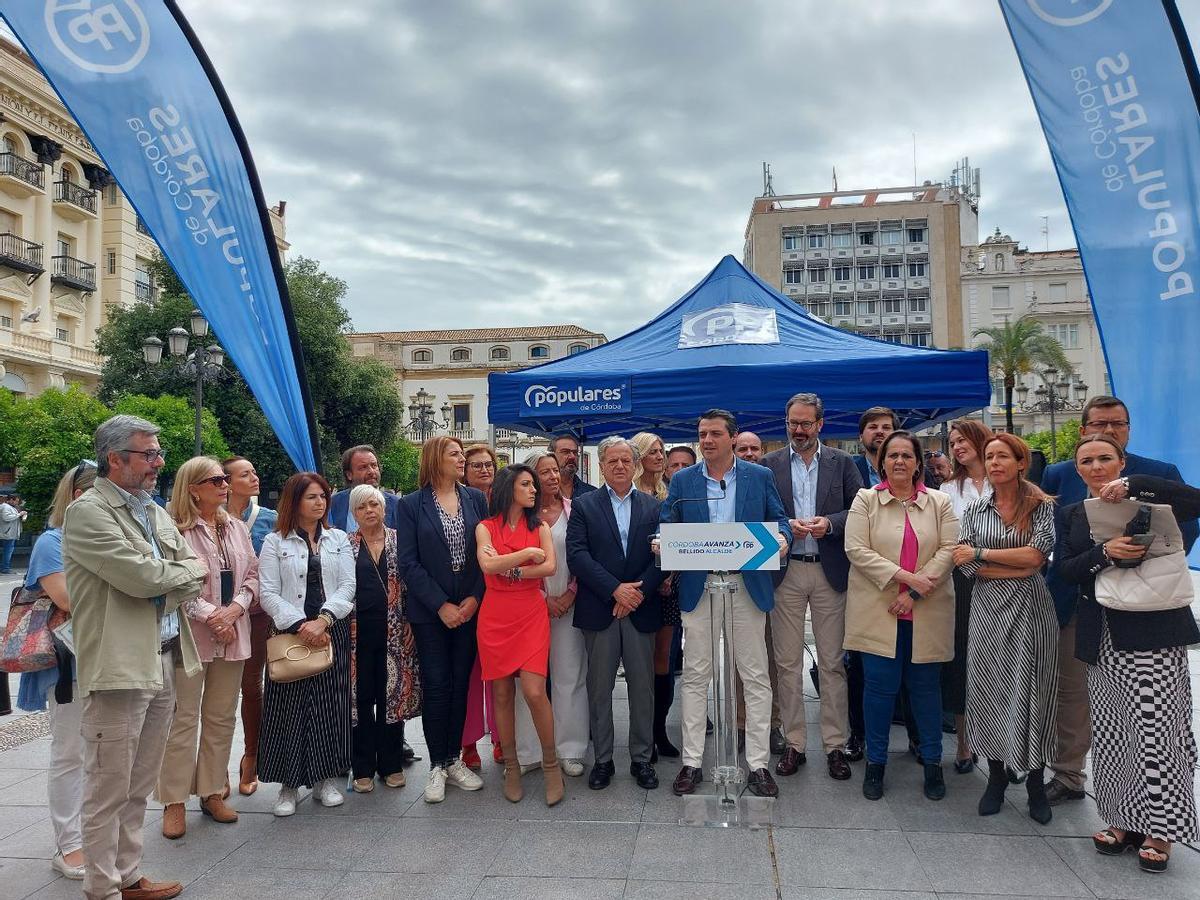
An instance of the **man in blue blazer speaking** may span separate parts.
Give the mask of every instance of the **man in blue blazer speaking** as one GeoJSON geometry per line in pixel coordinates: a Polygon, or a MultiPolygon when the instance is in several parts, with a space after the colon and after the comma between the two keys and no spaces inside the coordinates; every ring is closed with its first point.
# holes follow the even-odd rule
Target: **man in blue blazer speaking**
{"type": "MultiPolygon", "coordinates": [[[[1056,498],[1055,526],[1058,546],[1047,579],[1061,626],[1059,648],[1059,677],[1057,697],[1056,737],[1057,751],[1051,766],[1054,774],[1045,792],[1052,805],[1084,798],[1086,780],[1084,763],[1091,744],[1090,706],[1086,679],[1087,665],[1075,657],[1077,585],[1066,583],[1059,575],[1056,562],[1063,557],[1061,549],[1067,528],[1064,511],[1070,506],[1087,498],[1087,490],[1071,459],[1053,464],[1045,470],[1041,484],[1042,490],[1056,498]]],[[[1087,401],[1081,415],[1081,436],[1107,434],[1123,447],[1129,442],[1132,417],[1123,402],[1113,396],[1096,396],[1087,401]]],[[[1123,475],[1151,475],[1182,482],[1182,476],[1174,464],[1127,452],[1123,475]]],[[[1200,532],[1196,519],[1178,523],[1189,553],[1200,532]]]]}
{"type": "MultiPolygon", "coordinates": [[[[792,541],[788,518],[771,472],[765,467],[736,458],[733,447],[737,432],[736,419],[729,411],[714,409],[703,413],[697,426],[702,461],[678,472],[671,479],[668,499],[662,504],[661,519],[664,523],[777,522],[780,553],[786,552],[792,541]]],[[[772,575],[764,570],[729,574],[736,587],[724,627],[731,629],[734,663],[743,681],[746,707],[746,757],[749,789],[758,796],[777,797],[777,787],[768,769],[771,694],[765,639],[766,615],[774,606],[772,575]]],[[[713,676],[712,633],[706,572],[680,572],[680,602],[686,647],[681,685],[683,765],[672,787],[677,795],[694,793],[701,777],[706,725],[708,686],[713,676]]]]}

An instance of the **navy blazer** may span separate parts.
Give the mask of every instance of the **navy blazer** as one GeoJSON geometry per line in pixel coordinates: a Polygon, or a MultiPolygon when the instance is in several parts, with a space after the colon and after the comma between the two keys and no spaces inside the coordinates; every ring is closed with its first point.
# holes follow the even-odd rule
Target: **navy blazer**
{"type": "Polygon", "coordinates": [[[397,506],[397,553],[399,569],[407,589],[407,611],[410,621],[416,624],[439,622],[438,610],[447,601],[457,603],[469,596],[483,600],[484,577],[477,560],[475,527],[488,516],[487,501],[482,491],[459,484],[457,488],[460,506],[463,512],[466,542],[465,566],[458,574],[452,571],[449,547],[430,485],[401,498],[397,506]]]}
{"type": "MultiPolygon", "coordinates": [[[[1069,529],[1068,508],[1087,498],[1087,488],[1077,472],[1072,459],[1050,465],[1042,475],[1041,489],[1056,499],[1055,518],[1056,546],[1052,563],[1048,571],[1046,580],[1053,598],[1060,625],[1067,625],[1075,611],[1078,592],[1077,584],[1065,579],[1059,569],[1059,562],[1068,555],[1064,546],[1069,529]]],[[[1125,476],[1148,475],[1184,484],[1184,480],[1175,465],[1127,452],[1125,466],[1121,473],[1125,476]]],[[[1200,522],[1194,518],[1178,521],[1187,552],[1190,552],[1200,533],[1200,522]]]]}
{"type": "Polygon", "coordinates": [[[572,502],[577,498],[585,494],[597,491],[597,487],[583,480],[575,473],[572,482],[572,492],[571,496],[572,502]]]}
{"type": "Polygon", "coordinates": [[[620,583],[642,581],[643,602],[630,616],[631,622],[640,633],[655,632],[662,624],[661,599],[657,590],[664,576],[651,549],[650,539],[658,530],[660,501],[639,490],[633,489],[628,546],[622,547],[608,489],[604,487],[590,491],[573,499],[566,537],[567,565],[577,582],[573,621],[575,627],[592,631],[605,630],[613,621],[613,592],[620,583]]]}
{"type": "MultiPolygon", "coordinates": [[[[771,471],[764,467],[735,457],[735,522],[777,522],[790,548],[792,537],[784,506],[771,471]]],[[[661,521],[665,523],[706,523],[710,521],[705,474],[706,462],[702,461],[679,471],[671,478],[668,497],[661,505],[661,521]]],[[[758,609],[769,613],[774,605],[772,573],[767,571],[745,571],[740,574],[758,609]]],[[[679,572],[680,606],[683,611],[692,612],[699,603],[706,579],[706,573],[697,571],[679,572]]]]}
{"type": "MultiPolygon", "coordinates": [[[[346,488],[333,494],[330,502],[329,515],[331,526],[342,530],[348,530],[349,502],[350,488],[346,488]]],[[[398,528],[398,508],[401,499],[400,495],[387,490],[381,489],[385,499],[385,526],[393,529],[398,528]]]]}
{"type": "MultiPolygon", "coordinates": [[[[848,584],[849,562],[844,550],[844,532],[849,509],[860,489],[864,486],[858,467],[848,453],[822,444],[818,464],[815,515],[829,518],[830,528],[826,537],[816,540],[823,573],[830,586],[837,592],[846,592],[848,584]]],[[[791,446],[764,455],[762,462],[772,472],[788,519],[795,518],[791,457],[791,446]]],[[[776,586],[782,581],[786,568],[772,575],[776,586]]],[[[792,552],[800,552],[794,546],[792,552]]]]}

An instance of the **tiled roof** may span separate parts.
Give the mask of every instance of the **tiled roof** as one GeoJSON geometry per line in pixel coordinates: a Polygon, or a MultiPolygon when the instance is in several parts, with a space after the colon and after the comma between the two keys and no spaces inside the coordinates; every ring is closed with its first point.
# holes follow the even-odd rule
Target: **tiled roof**
{"type": "Polygon", "coordinates": [[[347,336],[351,339],[367,337],[389,342],[422,343],[452,342],[456,343],[525,340],[537,339],[604,338],[602,334],[590,331],[576,325],[546,325],[541,326],[501,328],[428,330],[352,333],[347,336]]]}

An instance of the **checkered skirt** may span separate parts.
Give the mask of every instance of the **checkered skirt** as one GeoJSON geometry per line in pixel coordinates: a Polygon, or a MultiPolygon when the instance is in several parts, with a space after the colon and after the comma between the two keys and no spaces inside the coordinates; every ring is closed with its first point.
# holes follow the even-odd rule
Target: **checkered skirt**
{"type": "Polygon", "coordinates": [[[1088,666],[1088,683],[1093,731],[1093,775],[1098,813],[1110,826],[1174,842],[1196,840],[1198,835],[1194,782],[1197,747],[1191,727],[1192,706],[1186,647],[1175,647],[1150,651],[1118,651],[1113,648],[1107,623],[1103,629],[1097,664],[1088,666]]]}

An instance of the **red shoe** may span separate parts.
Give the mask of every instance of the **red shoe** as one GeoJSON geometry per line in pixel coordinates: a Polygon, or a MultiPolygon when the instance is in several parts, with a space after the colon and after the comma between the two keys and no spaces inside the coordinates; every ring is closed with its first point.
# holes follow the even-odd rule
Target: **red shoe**
{"type": "Polygon", "coordinates": [[[462,747],[462,762],[466,767],[475,771],[479,771],[482,765],[480,756],[475,745],[467,745],[462,747]]]}
{"type": "Polygon", "coordinates": [[[503,765],[504,761],[504,755],[500,743],[493,743],[493,758],[496,763],[503,765]]]}

